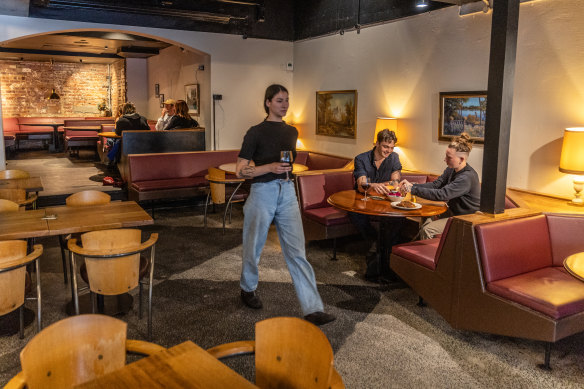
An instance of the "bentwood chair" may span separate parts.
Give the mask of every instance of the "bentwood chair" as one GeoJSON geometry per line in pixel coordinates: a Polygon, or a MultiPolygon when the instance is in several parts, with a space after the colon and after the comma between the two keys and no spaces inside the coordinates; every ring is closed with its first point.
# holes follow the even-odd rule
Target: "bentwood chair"
{"type": "Polygon", "coordinates": [[[255,354],[255,367],[256,385],[262,388],[316,388],[345,388],[342,379],[334,367],[333,362],[333,352],[330,344],[324,333],[316,326],[302,319],[290,317],[276,317],[256,323],[255,332],[256,341],[238,341],[217,346],[206,350],[212,355],[219,359],[238,355],[255,354]]]}
{"type": "Polygon", "coordinates": [[[38,196],[34,194],[27,195],[26,189],[0,189],[0,199],[4,199],[9,200],[15,202],[21,206],[25,207],[30,205],[34,209],[36,209],[36,203],[38,196]]]}
{"type": "MultiPolygon", "coordinates": [[[[106,204],[110,203],[111,197],[106,193],[95,190],[88,190],[75,193],[66,198],[66,206],[71,207],[82,207],[106,204]]],[[[59,235],[59,240],[61,252],[64,278],[64,283],[68,284],[67,271],[67,257],[65,253],[66,247],[66,241],[72,236],[59,235]]]]}
{"type": "Polygon", "coordinates": [[[143,341],[127,339],[127,324],[121,320],[106,316],[89,314],[66,318],[51,325],[35,336],[24,348],[20,354],[22,371],[12,378],[5,387],[9,389],[23,388],[36,389],[71,388],[121,368],[126,364],[126,352],[144,355],[150,355],[165,349],[161,346],[143,341]]]}
{"type": "Polygon", "coordinates": [[[32,253],[27,255],[27,242],[22,240],[9,240],[0,242],[0,316],[7,314],[17,309],[20,309],[20,339],[24,338],[24,329],[23,320],[25,296],[27,291],[31,286],[31,281],[26,269],[27,264],[35,263],[36,283],[37,317],[37,323],[38,331],[42,329],[41,318],[41,292],[39,262],[39,258],[43,252],[43,245],[35,245],[32,253]]]}
{"type": "Polygon", "coordinates": [[[26,171],[20,170],[13,169],[15,170],[6,170],[0,171],[0,179],[15,179],[26,178],[30,178],[30,174],[26,171]]]}
{"type": "Polygon", "coordinates": [[[158,239],[158,233],[152,233],[147,241],[141,243],[141,231],[137,229],[113,229],[88,232],[81,235],[82,248],[75,237],[68,240],[68,248],[71,253],[71,263],[75,313],[79,315],[79,307],[75,256],[85,257],[85,262],[80,268],[80,274],[88,284],[92,296],[92,304],[95,312],[95,295],[118,295],[126,293],[139,286],[139,317],[142,318],[142,295],[143,283],[140,279],[148,273],[148,339],[151,339],[152,328],[152,295],[155,246],[158,239]],[[150,249],[150,258],[143,257],[139,254],[150,249]]]}
{"type": "Polygon", "coordinates": [[[10,200],[0,199],[0,215],[1,213],[10,212],[15,212],[19,210],[20,206],[16,203],[10,200]]]}
{"type": "Polygon", "coordinates": [[[236,202],[244,202],[248,196],[248,190],[243,190],[242,185],[245,181],[244,179],[232,178],[226,178],[226,172],[220,169],[210,167],[205,178],[209,181],[210,189],[207,196],[204,215],[204,226],[207,227],[207,209],[211,201],[213,205],[220,204],[226,204],[223,219],[223,233],[225,233],[225,227],[227,214],[229,210],[229,221],[231,224],[232,204],[236,202]]]}

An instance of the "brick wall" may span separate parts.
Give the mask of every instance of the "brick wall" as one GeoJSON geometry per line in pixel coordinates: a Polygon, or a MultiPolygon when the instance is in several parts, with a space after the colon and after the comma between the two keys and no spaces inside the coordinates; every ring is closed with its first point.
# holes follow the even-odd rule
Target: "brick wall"
{"type": "MultiPolygon", "coordinates": [[[[108,101],[108,64],[96,64],[48,62],[22,61],[0,61],[0,89],[3,117],[20,117],[41,116],[45,117],[70,116],[100,116],[97,105],[104,100],[108,101]],[[46,100],[54,87],[61,100],[46,100]]],[[[125,76],[125,60],[120,60],[109,66],[111,75],[111,92],[112,104],[114,108],[121,102],[125,100],[126,93],[125,76]]]]}

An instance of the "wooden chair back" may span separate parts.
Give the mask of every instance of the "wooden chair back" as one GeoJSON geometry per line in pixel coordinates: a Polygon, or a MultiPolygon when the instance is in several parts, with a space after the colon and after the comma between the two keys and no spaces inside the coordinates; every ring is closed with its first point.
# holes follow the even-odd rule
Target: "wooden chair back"
{"type": "Polygon", "coordinates": [[[256,373],[256,384],[261,388],[328,388],[333,376],[333,352],[330,344],[324,333],[316,326],[302,319],[289,317],[277,317],[256,323],[255,355],[256,373]]]}
{"type": "Polygon", "coordinates": [[[44,329],[38,334],[25,346],[20,355],[21,364],[25,382],[28,389],[36,389],[69,388],[121,368],[125,365],[126,354],[125,350],[127,323],[111,317],[100,315],[78,315],[59,321],[44,329]]]}
{"type": "Polygon", "coordinates": [[[25,189],[0,189],[0,199],[10,200],[11,201],[21,205],[27,202],[27,194],[25,189]]]}
{"type": "MultiPolygon", "coordinates": [[[[223,204],[226,202],[225,197],[225,184],[221,184],[210,182],[210,186],[211,196],[213,204],[223,204]]],[[[208,168],[209,179],[211,180],[215,179],[216,180],[225,180],[225,171],[212,167],[208,168]]]]}
{"type": "MultiPolygon", "coordinates": [[[[104,295],[116,295],[128,292],[138,286],[139,279],[140,253],[122,257],[106,258],[85,258],[90,288],[92,292],[104,295]]],[[[113,250],[126,250],[130,251],[133,248],[139,248],[141,244],[141,231],[138,229],[114,229],[110,230],[94,231],[83,234],[81,237],[83,248],[87,250],[98,251],[102,251],[106,255],[113,250]]]]}
{"type": "Polygon", "coordinates": [[[20,170],[13,169],[15,170],[6,170],[0,171],[0,179],[13,179],[26,178],[30,178],[30,174],[26,171],[20,170]]]}
{"type": "Polygon", "coordinates": [[[100,191],[94,190],[87,190],[72,194],[66,198],[66,206],[76,207],[93,205],[97,205],[108,204],[111,200],[111,196],[106,193],[100,191]]]}
{"type": "Polygon", "coordinates": [[[18,211],[20,206],[16,203],[10,200],[2,199],[0,199],[0,214],[3,213],[10,212],[14,212],[18,211]]]}
{"type": "Polygon", "coordinates": [[[3,269],[11,267],[13,262],[18,259],[25,257],[27,253],[27,242],[19,240],[11,240],[7,241],[0,241],[0,316],[4,315],[17,309],[24,303],[26,267],[22,266],[12,270],[2,271],[3,269]]]}

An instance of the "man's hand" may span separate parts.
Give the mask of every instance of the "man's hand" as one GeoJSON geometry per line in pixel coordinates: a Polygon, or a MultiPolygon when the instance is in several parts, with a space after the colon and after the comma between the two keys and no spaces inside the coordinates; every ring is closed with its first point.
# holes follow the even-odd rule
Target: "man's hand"
{"type": "Polygon", "coordinates": [[[270,164],[269,165],[269,171],[276,174],[283,174],[287,172],[291,172],[292,171],[292,167],[290,163],[275,162],[270,164]]]}
{"type": "Polygon", "coordinates": [[[389,190],[387,189],[386,184],[382,183],[371,183],[370,186],[370,190],[372,189],[376,191],[376,192],[380,194],[385,195],[389,194],[389,190]]]}
{"type": "Polygon", "coordinates": [[[162,110],[161,117],[164,117],[167,112],[167,110],[165,106],[162,110]]]}
{"type": "Polygon", "coordinates": [[[413,184],[408,181],[404,179],[399,183],[399,187],[400,191],[403,191],[410,194],[413,184]]]}

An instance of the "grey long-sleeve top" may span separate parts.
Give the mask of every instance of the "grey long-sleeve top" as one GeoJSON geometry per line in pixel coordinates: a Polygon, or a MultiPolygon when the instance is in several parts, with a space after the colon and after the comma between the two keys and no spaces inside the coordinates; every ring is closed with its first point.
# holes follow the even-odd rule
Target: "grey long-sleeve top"
{"type": "Polygon", "coordinates": [[[446,201],[453,215],[462,215],[474,213],[479,210],[480,202],[480,184],[477,172],[468,164],[457,173],[453,168],[446,168],[440,177],[438,177],[435,181],[422,184],[415,184],[412,186],[411,193],[422,198],[435,201],[446,201]]]}

